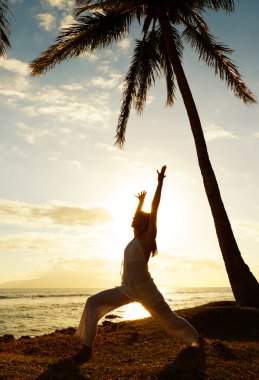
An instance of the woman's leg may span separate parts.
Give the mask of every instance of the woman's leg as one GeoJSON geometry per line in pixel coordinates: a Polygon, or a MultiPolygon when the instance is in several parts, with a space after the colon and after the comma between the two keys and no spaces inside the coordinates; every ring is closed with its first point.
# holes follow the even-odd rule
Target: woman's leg
{"type": "Polygon", "coordinates": [[[91,348],[93,345],[97,330],[97,324],[100,319],[106,314],[111,311],[119,307],[132,302],[129,298],[124,295],[117,288],[114,288],[100,292],[88,298],[85,307],[78,327],[76,331],[75,336],[79,338],[83,344],[91,348]]]}
{"type": "Polygon", "coordinates": [[[180,342],[187,345],[194,345],[192,344],[198,345],[200,341],[200,337],[198,333],[191,324],[188,323],[185,319],[178,316],[173,312],[167,303],[163,300],[153,305],[145,305],[143,302],[143,306],[148,310],[151,315],[163,328],[167,333],[175,338],[180,342]]]}

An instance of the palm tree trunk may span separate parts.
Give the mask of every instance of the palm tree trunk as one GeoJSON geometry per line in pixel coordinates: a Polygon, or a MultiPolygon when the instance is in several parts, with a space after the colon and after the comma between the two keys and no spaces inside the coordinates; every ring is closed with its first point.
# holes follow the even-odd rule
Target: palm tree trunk
{"type": "Polygon", "coordinates": [[[229,279],[235,299],[240,306],[248,305],[250,306],[259,307],[259,285],[256,279],[242,258],[241,254],[238,247],[225,209],[215,175],[210,161],[204,136],[200,120],[194,100],[188,83],[176,48],[169,20],[166,16],[160,16],[159,21],[164,38],[168,56],[169,56],[186,109],[189,119],[195,143],[198,161],[202,176],[205,189],[213,217],[219,244],[225,264],[229,279]]]}

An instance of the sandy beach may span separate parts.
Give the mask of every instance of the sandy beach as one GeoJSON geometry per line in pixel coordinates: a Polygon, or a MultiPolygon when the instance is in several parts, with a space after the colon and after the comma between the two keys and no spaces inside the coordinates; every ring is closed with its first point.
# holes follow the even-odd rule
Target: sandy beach
{"type": "Polygon", "coordinates": [[[259,378],[259,310],[254,308],[239,308],[232,302],[215,302],[198,307],[178,311],[178,313],[192,323],[206,338],[208,343],[202,348],[191,347],[185,348],[164,333],[154,320],[150,318],[134,321],[113,323],[109,320],[105,321],[105,325],[99,327],[95,345],[94,355],[91,361],[81,366],[76,365],[71,359],[73,355],[77,350],[78,344],[73,337],[75,329],[69,328],[33,338],[26,336],[16,339],[9,335],[1,336],[0,341],[0,380],[19,379],[27,380],[38,379],[61,379],[65,380],[102,379],[222,379],[243,379],[250,380],[259,378]]]}

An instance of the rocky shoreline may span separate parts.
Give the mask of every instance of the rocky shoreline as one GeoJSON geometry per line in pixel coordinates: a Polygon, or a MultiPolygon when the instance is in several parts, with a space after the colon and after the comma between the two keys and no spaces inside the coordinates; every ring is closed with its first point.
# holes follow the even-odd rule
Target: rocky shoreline
{"type": "Polygon", "coordinates": [[[214,302],[202,306],[176,311],[179,315],[187,319],[208,340],[204,348],[188,347],[184,348],[160,328],[155,321],[150,318],[140,320],[114,323],[108,318],[99,328],[92,360],[80,367],[71,359],[78,348],[78,343],[74,338],[75,329],[70,327],[62,330],[57,330],[53,333],[35,337],[23,336],[16,340],[11,334],[0,337],[0,380],[27,380],[38,379],[42,380],[59,379],[65,380],[102,379],[191,379],[237,379],[254,380],[259,378],[259,310],[254,308],[239,308],[232,302],[214,302]]]}

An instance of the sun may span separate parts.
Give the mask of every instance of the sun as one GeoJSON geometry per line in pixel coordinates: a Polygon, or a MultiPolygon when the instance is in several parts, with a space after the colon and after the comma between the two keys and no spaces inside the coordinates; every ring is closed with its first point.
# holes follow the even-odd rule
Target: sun
{"type": "MultiPolygon", "coordinates": [[[[174,189],[170,188],[163,188],[158,214],[157,227],[157,238],[159,242],[160,249],[168,247],[175,243],[175,237],[179,231],[182,235],[181,231],[184,231],[184,221],[187,216],[186,207],[184,200],[184,196],[179,189],[175,187],[174,189]]],[[[116,193],[116,198],[110,200],[108,205],[113,221],[113,227],[115,231],[120,232],[116,234],[119,244],[124,244],[133,237],[133,232],[131,226],[132,219],[138,204],[138,201],[132,189],[128,189],[126,193],[131,193],[125,200],[125,191],[122,191],[121,194],[116,193]]],[[[152,191],[148,191],[143,208],[143,211],[150,212],[153,197],[154,193],[152,191]]]]}
{"type": "Polygon", "coordinates": [[[123,316],[125,320],[133,320],[140,319],[148,317],[150,317],[150,315],[148,312],[140,303],[137,302],[133,302],[124,306],[123,307],[124,312],[123,316]]]}
{"type": "Polygon", "coordinates": [[[175,189],[172,192],[172,189],[165,190],[162,194],[160,205],[158,212],[157,227],[157,238],[159,241],[159,245],[161,249],[169,247],[176,244],[177,237],[179,234],[182,235],[182,231],[184,231],[184,226],[186,215],[186,208],[183,196],[179,190],[175,189]]]}

